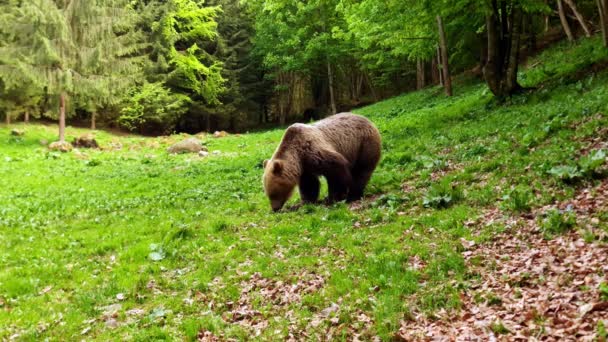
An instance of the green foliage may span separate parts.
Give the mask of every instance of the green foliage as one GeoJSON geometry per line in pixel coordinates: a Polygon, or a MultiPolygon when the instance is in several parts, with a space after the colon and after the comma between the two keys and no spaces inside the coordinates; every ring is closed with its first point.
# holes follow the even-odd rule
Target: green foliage
{"type": "Polygon", "coordinates": [[[517,187],[503,197],[502,204],[504,208],[510,211],[515,212],[530,212],[531,208],[532,201],[534,198],[533,192],[529,188],[523,187],[517,187]]]}
{"type": "Polygon", "coordinates": [[[588,155],[581,157],[578,162],[578,166],[580,169],[582,174],[586,176],[594,176],[598,174],[601,167],[605,164],[606,160],[606,152],[601,149],[599,150],[595,150],[591,151],[588,155]]]}
{"type": "MultiPolygon", "coordinates": [[[[103,149],[64,153],[50,152],[39,143],[54,136],[48,125],[15,125],[26,132],[19,142],[9,143],[11,128],[0,124],[0,173],[3,178],[0,204],[0,339],[45,340],[83,339],[90,340],[194,340],[202,330],[234,340],[249,340],[257,331],[228,321],[244,293],[252,295],[247,307],[268,324],[255,338],[262,340],[287,340],[292,328],[304,330],[310,340],[327,339],[327,331],[365,332],[364,339],[391,340],[403,319],[421,314],[431,317],[442,310],[459,310],[462,292],[475,289],[477,267],[485,267],[483,258],[472,259],[477,265],[474,270],[463,258],[463,240],[491,239],[505,228],[476,219],[500,204],[500,196],[514,184],[524,184],[535,190],[533,209],[573,198],[577,189],[547,176],[548,169],[589,149],[589,144],[608,123],[607,113],[608,73],[604,71],[581,77],[581,91],[575,83],[543,83],[551,77],[539,75],[531,85],[539,89],[514,98],[508,105],[495,105],[483,84],[472,82],[455,87],[454,98],[439,97],[437,87],[399,96],[356,110],[376,123],[383,135],[383,158],[366,191],[367,197],[361,204],[310,205],[273,215],[261,187],[259,162],[272,155],[285,130],[263,131],[207,141],[209,150],[221,152],[204,158],[193,155],[168,155],[165,149],[185,136],[145,137],[96,131],[96,138],[103,149]],[[447,188],[437,193],[449,195],[456,182],[467,193],[458,203],[442,210],[424,210],[421,200],[438,175],[433,162],[425,168],[419,156],[450,162],[450,168],[440,169],[447,188]],[[308,277],[321,277],[322,288],[300,293],[300,298],[286,305],[264,296],[265,286],[250,286],[259,275],[265,284],[305,289],[308,277]],[[543,132],[556,113],[563,113],[569,124],[553,126],[547,137],[532,149],[522,148],[521,138],[529,133],[543,132]],[[339,326],[324,321],[315,329],[308,328],[312,318],[338,303],[339,326]],[[370,318],[369,323],[359,323],[362,312],[370,318]],[[105,313],[111,305],[117,314],[105,313]]],[[[571,45],[572,54],[565,54],[562,46],[530,61],[533,69],[522,70],[522,75],[532,75],[542,65],[578,72],[571,57],[596,40],[571,45]]],[[[165,93],[165,88],[188,97],[164,83],[160,54],[150,73],[150,97],[165,93]]],[[[68,140],[90,131],[67,127],[68,140]]],[[[484,298],[488,304],[499,305],[500,298],[491,294],[484,298]]],[[[124,96],[132,97],[144,87],[143,83],[124,96]]],[[[599,213],[598,235],[607,214],[599,213]]],[[[534,278],[524,272],[521,286],[534,278]]],[[[608,58],[607,49],[595,61],[608,58]]],[[[332,336],[336,339],[349,339],[351,335],[332,336]]],[[[563,217],[548,227],[562,225],[563,217]]],[[[606,329],[598,323],[598,336],[606,329]]],[[[495,332],[504,330],[497,321],[495,332]]],[[[164,110],[160,103],[149,107],[164,110]]]]}
{"type": "Polygon", "coordinates": [[[566,182],[574,182],[584,178],[590,178],[597,177],[601,172],[606,160],[606,155],[605,150],[592,150],[588,155],[582,156],[574,166],[570,165],[561,165],[551,168],[548,172],[552,175],[566,182]]]}
{"type": "Polygon", "coordinates": [[[606,341],[608,338],[608,330],[604,322],[605,321],[599,320],[597,324],[597,333],[598,341],[606,341]]]}
{"type": "Polygon", "coordinates": [[[576,224],[576,215],[570,210],[563,210],[554,209],[545,213],[545,217],[542,222],[542,227],[545,234],[549,237],[558,234],[562,234],[572,229],[576,224]]]}
{"type": "Polygon", "coordinates": [[[562,180],[571,182],[576,180],[582,177],[582,174],[577,166],[562,165],[560,166],[556,166],[549,170],[550,174],[557,177],[562,180]]]}
{"type": "Polygon", "coordinates": [[[453,184],[446,180],[433,184],[429,189],[425,195],[423,199],[423,203],[424,207],[441,208],[447,208],[456,203],[460,201],[464,198],[464,194],[462,190],[459,186],[453,184]]]}
{"type": "Polygon", "coordinates": [[[201,49],[198,45],[217,37],[217,24],[215,19],[219,12],[219,7],[203,7],[193,0],[172,0],[168,2],[167,7],[160,20],[152,25],[152,29],[157,33],[160,41],[164,44],[161,50],[170,67],[167,76],[167,84],[177,89],[188,91],[203,98],[209,104],[218,104],[218,96],[225,90],[223,86],[224,80],[221,74],[221,63],[215,60],[205,51],[201,49]],[[179,49],[179,45],[186,47],[179,49]]]}
{"type": "Polygon", "coordinates": [[[502,322],[498,321],[497,321],[490,324],[490,328],[492,331],[493,332],[498,335],[504,335],[510,333],[510,331],[502,322]]]}
{"type": "Polygon", "coordinates": [[[599,285],[599,291],[601,300],[606,301],[608,301],[608,283],[604,282],[599,285]]]}
{"type": "Polygon", "coordinates": [[[179,118],[188,111],[188,106],[191,101],[189,97],[185,95],[173,93],[160,83],[145,83],[139,88],[135,88],[130,91],[130,96],[127,98],[118,121],[122,126],[131,130],[135,130],[151,126],[155,128],[154,130],[166,133],[170,133],[179,118]]]}
{"type": "MultiPolygon", "coordinates": [[[[132,36],[127,33],[133,28],[130,24],[133,13],[125,6],[125,2],[104,0],[95,2],[80,0],[74,0],[67,2],[58,2],[51,0],[22,1],[19,5],[12,5],[6,15],[12,23],[11,28],[21,28],[12,31],[12,40],[8,48],[14,58],[5,62],[12,74],[27,80],[26,89],[39,95],[58,95],[62,93],[73,94],[80,107],[86,110],[95,111],[99,108],[116,103],[120,93],[130,81],[129,75],[137,71],[127,56],[133,52],[125,52],[124,44],[133,44],[132,36]],[[124,7],[121,11],[112,6],[124,7]],[[38,25],[30,25],[34,21],[38,25]]],[[[75,112],[76,106],[71,106],[71,113],[75,112]]],[[[5,80],[13,78],[4,76],[5,80]]]]}

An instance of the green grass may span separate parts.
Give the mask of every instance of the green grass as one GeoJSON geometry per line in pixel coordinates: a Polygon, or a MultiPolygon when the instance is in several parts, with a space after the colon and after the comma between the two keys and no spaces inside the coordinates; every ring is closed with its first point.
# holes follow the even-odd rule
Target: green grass
{"type": "MultiPolygon", "coordinates": [[[[595,182],[596,174],[584,176],[577,182],[567,182],[549,171],[561,165],[576,165],[587,140],[608,124],[608,72],[590,72],[590,65],[608,61],[608,53],[596,38],[572,45],[562,44],[531,60],[520,76],[524,84],[537,89],[515,97],[503,104],[496,104],[483,83],[455,84],[455,96],[448,99],[435,87],[388,100],[356,111],[371,118],[382,132],[384,157],[366,192],[377,196],[365,201],[361,210],[352,211],[343,203],[331,207],[307,205],[294,211],[273,214],[262,191],[261,162],[272,154],[282,135],[283,129],[218,139],[205,137],[209,150],[222,152],[204,159],[189,155],[169,156],[165,148],[181,136],[150,138],[95,133],[101,146],[123,148],[64,154],[49,151],[38,142],[55,138],[55,126],[14,125],[26,131],[24,138],[10,138],[9,128],[0,125],[0,340],[16,334],[23,340],[68,340],[81,339],[114,340],[192,340],[204,329],[227,338],[247,339],[252,332],[226,318],[232,303],[237,306],[244,283],[256,272],[269,279],[295,284],[303,272],[321,275],[326,281],[320,290],[303,294],[301,300],[278,306],[255,294],[249,303],[269,324],[257,338],[264,340],[285,339],[291,328],[309,331],[312,341],[325,334],[329,321],[313,329],[308,322],[334,303],[339,304],[337,337],[347,339],[348,326],[361,326],[356,317],[363,311],[373,320],[369,333],[389,340],[398,329],[399,321],[419,312],[459,308],[459,293],[471,277],[464,263],[460,238],[479,241],[493,232],[470,230],[463,222],[476,217],[485,208],[500,207],[507,216],[571,197],[581,184],[595,182]],[[118,304],[115,328],[108,326],[103,315],[109,305],[118,304]],[[144,310],[140,316],[127,314],[132,309],[144,310]],[[420,260],[420,267],[412,265],[414,256],[420,260]],[[425,206],[425,199],[439,198],[425,206]]],[[[85,131],[69,128],[67,135],[73,137],[85,131]]],[[[497,323],[497,334],[504,329],[497,323]]]]}

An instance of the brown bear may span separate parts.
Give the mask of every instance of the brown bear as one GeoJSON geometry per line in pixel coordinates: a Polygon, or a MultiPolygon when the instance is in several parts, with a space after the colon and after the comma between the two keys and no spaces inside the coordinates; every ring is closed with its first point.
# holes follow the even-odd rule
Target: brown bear
{"type": "Polygon", "coordinates": [[[340,113],[312,124],[292,124],[286,131],[271,160],[264,161],[264,172],[263,181],[265,192],[271,203],[273,211],[279,211],[292,194],[293,190],[297,184],[303,202],[317,202],[320,188],[319,176],[326,177],[328,184],[328,202],[332,203],[340,200],[355,201],[362,198],[364,190],[381,157],[381,137],[377,128],[367,118],[350,113],[340,113]]]}

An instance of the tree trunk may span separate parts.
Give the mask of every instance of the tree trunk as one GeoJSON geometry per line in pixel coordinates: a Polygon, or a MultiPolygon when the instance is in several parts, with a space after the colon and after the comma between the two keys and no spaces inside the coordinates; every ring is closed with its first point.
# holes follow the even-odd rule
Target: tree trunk
{"type": "Polygon", "coordinates": [[[362,94],[363,83],[364,81],[364,77],[359,71],[357,78],[356,94],[356,98],[357,102],[359,102],[362,94]]]}
{"type": "Polygon", "coordinates": [[[584,18],[578,10],[576,5],[573,0],[564,0],[568,5],[571,9],[575,16],[577,20],[580,24],[585,33],[585,36],[589,38],[592,35],[590,30],[584,19],[584,18]]]}
{"type": "Polygon", "coordinates": [[[530,14],[526,14],[522,29],[523,33],[526,38],[526,51],[527,55],[529,55],[536,51],[537,46],[537,42],[536,35],[534,28],[534,17],[530,14]]]}
{"type": "Polygon", "coordinates": [[[61,142],[65,142],[65,125],[66,119],[65,114],[66,106],[66,96],[67,96],[63,91],[60,95],[59,122],[59,141],[61,142]]]}
{"type": "Polygon", "coordinates": [[[91,119],[91,130],[96,130],[96,112],[92,112],[91,119]]]}
{"type": "Polygon", "coordinates": [[[9,112],[6,112],[6,124],[7,126],[11,124],[11,118],[9,112]]]}
{"type": "Polygon", "coordinates": [[[424,66],[422,60],[419,58],[418,58],[416,63],[417,71],[417,85],[416,83],[417,90],[424,88],[424,66]]]}
{"type": "Polygon", "coordinates": [[[206,118],[206,132],[211,133],[210,120],[211,114],[209,113],[207,113],[206,118]]]}
{"type": "Polygon", "coordinates": [[[24,116],[24,121],[25,123],[29,123],[29,112],[30,111],[26,110],[24,116]]]}
{"type": "Polygon", "coordinates": [[[418,90],[422,89],[422,77],[419,75],[423,72],[419,70],[421,69],[420,65],[420,58],[419,58],[417,59],[416,60],[416,90],[418,90]]]}
{"type": "Polygon", "coordinates": [[[334,96],[333,81],[333,77],[331,65],[331,64],[328,58],[327,63],[327,68],[328,84],[330,100],[330,106],[331,114],[333,115],[337,113],[336,105],[334,96]]]}
{"type": "Polygon", "coordinates": [[[368,85],[370,91],[374,102],[377,102],[379,99],[375,90],[375,88],[369,75],[367,71],[365,71],[364,74],[364,76],[368,85]]]}
{"type": "MultiPolygon", "coordinates": [[[[545,14],[544,17],[544,32],[548,32],[550,27],[550,18],[548,14],[545,14]]],[[[548,5],[548,0],[544,0],[544,4],[547,5],[548,5]]]]}
{"type": "Polygon", "coordinates": [[[445,91],[447,96],[452,96],[452,91],[451,78],[449,68],[449,63],[447,45],[447,41],[442,19],[441,16],[437,16],[437,20],[440,39],[440,43],[441,59],[443,64],[442,67],[443,75],[445,86],[445,91]]]}
{"type": "Polygon", "coordinates": [[[601,28],[604,45],[606,47],[608,47],[608,0],[596,0],[598,8],[600,15],[600,28],[601,28]]]}
{"type": "Polygon", "coordinates": [[[439,73],[437,63],[437,59],[435,58],[431,58],[431,81],[433,85],[435,85],[439,83],[439,73]]]}
{"type": "Polygon", "coordinates": [[[558,7],[558,11],[561,23],[569,41],[573,42],[574,38],[566,17],[564,8],[562,0],[557,0],[558,7]]]}
{"type": "Polygon", "coordinates": [[[522,88],[518,83],[517,76],[521,35],[521,30],[523,22],[523,12],[518,2],[513,2],[511,10],[509,14],[505,14],[506,5],[507,0],[492,0],[492,12],[486,16],[486,21],[488,44],[488,52],[487,61],[483,71],[485,80],[493,94],[499,98],[503,98],[511,95],[522,88]]]}
{"type": "Polygon", "coordinates": [[[442,86],[444,86],[444,80],[442,68],[441,49],[438,45],[437,47],[437,70],[439,77],[439,84],[442,86]]]}

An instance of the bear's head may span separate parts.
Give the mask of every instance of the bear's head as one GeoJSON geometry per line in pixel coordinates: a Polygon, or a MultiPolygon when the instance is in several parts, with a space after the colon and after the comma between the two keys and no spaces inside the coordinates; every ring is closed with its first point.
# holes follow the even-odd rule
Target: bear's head
{"type": "Polygon", "coordinates": [[[263,183],[265,192],[270,201],[273,211],[277,211],[281,209],[285,203],[289,200],[297,183],[290,175],[290,174],[286,168],[287,162],[280,159],[264,160],[264,168],[263,183]]]}

